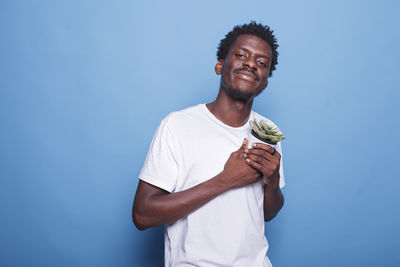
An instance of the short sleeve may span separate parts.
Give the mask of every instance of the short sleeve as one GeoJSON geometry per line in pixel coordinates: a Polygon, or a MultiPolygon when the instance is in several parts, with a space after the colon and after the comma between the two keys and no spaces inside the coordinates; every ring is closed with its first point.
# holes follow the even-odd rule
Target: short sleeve
{"type": "Polygon", "coordinates": [[[278,142],[276,149],[281,155],[280,163],[280,167],[279,171],[280,175],[280,179],[279,184],[280,188],[283,188],[285,185],[285,180],[283,166],[283,156],[281,142],[278,142]]]}
{"type": "Polygon", "coordinates": [[[154,136],[149,150],[144,164],[139,175],[141,180],[170,192],[174,191],[178,177],[178,166],[175,148],[179,146],[174,143],[174,138],[169,129],[167,119],[164,119],[159,126],[154,136]]]}

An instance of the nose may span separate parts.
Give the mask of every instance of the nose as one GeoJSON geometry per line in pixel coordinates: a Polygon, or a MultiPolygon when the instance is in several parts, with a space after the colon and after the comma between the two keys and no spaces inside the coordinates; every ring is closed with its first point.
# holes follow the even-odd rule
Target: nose
{"type": "Polygon", "coordinates": [[[256,70],[257,68],[257,66],[255,61],[253,57],[247,57],[245,61],[243,61],[243,66],[245,66],[251,69],[256,70]]]}

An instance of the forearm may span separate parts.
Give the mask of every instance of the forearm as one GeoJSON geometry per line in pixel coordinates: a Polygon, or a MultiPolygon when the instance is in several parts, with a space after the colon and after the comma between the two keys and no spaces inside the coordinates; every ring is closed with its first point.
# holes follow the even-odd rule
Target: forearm
{"type": "MultiPolygon", "coordinates": [[[[209,180],[186,190],[174,193],[168,193],[163,191],[143,197],[136,195],[135,202],[133,208],[133,219],[138,229],[143,230],[150,227],[170,224],[186,216],[195,210],[199,208],[220,194],[230,189],[222,182],[225,174],[222,171],[221,173],[209,180]]],[[[140,186],[147,187],[152,185],[142,183],[140,186]]]]}
{"type": "Polygon", "coordinates": [[[268,221],[274,218],[280,210],[282,207],[284,203],[284,198],[279,186],[279,185],[274,186],[270,185],[265,185],[264,192],[264,221],[268,221]]]}

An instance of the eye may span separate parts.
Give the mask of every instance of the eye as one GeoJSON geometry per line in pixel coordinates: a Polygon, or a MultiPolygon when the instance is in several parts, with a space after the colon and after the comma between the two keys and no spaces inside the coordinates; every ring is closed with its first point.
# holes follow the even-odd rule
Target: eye
{"type": "Polygon", "coordinates": [[[267,64],[261,61],[258,61],[258,64],[264,67],[267,67],[267,64]]]}
{"type": "Polygon", "coordinates": [[[237,53],[237,54],[234,55],[239,58],[243,58],[246,57],[242,54],[237,53]]]}

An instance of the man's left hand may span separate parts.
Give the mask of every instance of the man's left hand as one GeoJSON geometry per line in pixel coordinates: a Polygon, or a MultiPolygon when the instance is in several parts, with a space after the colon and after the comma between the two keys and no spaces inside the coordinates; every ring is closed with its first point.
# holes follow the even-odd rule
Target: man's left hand
{"type": "Polygon", "coordinates": [[[280,178],[279,171],[281,155],[272,147],[266,144],[260,143],[253,143],[253,147],[247,150],[245,156],[246,161],[250,166],[259,171],[262,175],[262,179],[263,183],[274,188],[279,187],[279,180],[280,178]]]}

